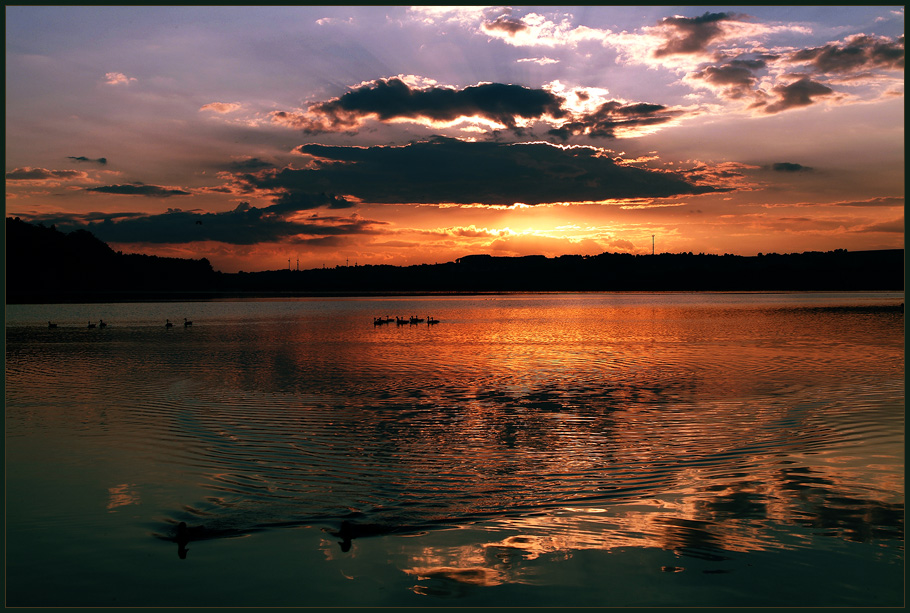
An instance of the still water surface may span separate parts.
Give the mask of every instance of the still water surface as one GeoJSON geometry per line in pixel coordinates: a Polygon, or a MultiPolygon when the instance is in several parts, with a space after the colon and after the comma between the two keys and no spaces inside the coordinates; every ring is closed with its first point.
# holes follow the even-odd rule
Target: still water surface
{"type": "Polygon", "coordinates": [[[902,294],[670,294],[561,294],[6,306],[6,604],[12,606],[779,606],[903,605],[904,427],[904,340],[902,294]],[[374,316],[438,317],[437,325],[373,325],[374,316]],[[101,319],[109,326],[88,330],[87,322],[101,319]]]}

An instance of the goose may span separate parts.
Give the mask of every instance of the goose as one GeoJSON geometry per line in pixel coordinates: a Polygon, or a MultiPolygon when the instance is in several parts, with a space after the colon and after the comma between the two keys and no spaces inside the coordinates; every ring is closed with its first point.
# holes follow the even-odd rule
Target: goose
{"type": "Polygon", "coordinates": [[[88,327],[90,329],[96,328],[96,324],[95,324],[90,321],[89,320],[87,328],[88,327]]]}
{"type": "Polygon", "coordinates": [[[198,526],[188,527],[186,523],[181,521],[177,526],[174,538],[178,545],[178,554],[181,559],[186,559],[188,550],[187,546],[191,540],[196,540],[204,536],[205,526],[198,526]]]}
{"type": "Polygon", "coordinates": [[[48,327],[51,329],[53,329],[58,327],[56,323],[51,323],[49,320],[48,322],[48,327]]]}
{"type": "Polygon", "coordinates": [[[427,323],[428,325],[435,324],[439,323],[439,320],[437,319],[432,318],[431,316],[427,316],[427,323]]]}
{"type": "Polygon", "coordinates": [[[192,321],[188,321],[187,318],[184,318],[184,326],[187,327],[192,325],[193,323],[192,321]]]}
{"type": "Polygon", "coordinates": [[[173,326],[173,324],[167,319],[166,318],[166,323],[165,327],[168,328],[174,327],[173,326]]]}
{"type": "Polygon", "coordinates": [[[102,320],[99,320],[99,326],[100,328],[104,328],[108,325],[102,320]]]}

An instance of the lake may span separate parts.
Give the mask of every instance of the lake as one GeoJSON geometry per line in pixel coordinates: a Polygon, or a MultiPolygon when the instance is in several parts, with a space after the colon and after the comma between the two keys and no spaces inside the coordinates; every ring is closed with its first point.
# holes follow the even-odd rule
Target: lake
{"type": "Polygon", "coordinates": [[[636,293],[459,295],[6,306],[6,606],[312,606],[385,607],[492,606],[904,606],[904,340],[903,293],[636,293]],[[374,317],[436,317],[439,324],[375,324],[374,317]]]}

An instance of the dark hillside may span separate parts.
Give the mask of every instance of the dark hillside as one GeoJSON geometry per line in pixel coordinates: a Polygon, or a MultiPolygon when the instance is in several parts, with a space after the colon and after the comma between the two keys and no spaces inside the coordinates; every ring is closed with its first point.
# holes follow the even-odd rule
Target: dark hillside
{"type": "Polygon", "coordinates": [[[649,255],[618,254],[508,257],[473,255],[442,264],[403,266],[378,265],[350,266],[295,271],[283,270],[231,274],[215,272],[208,261],[118,253],[85,230],[66,233],[7,217],[6,229],[7,303],[179,299],[264,295],[423,293],[428,292],[581,291],[848,291],[881,290],[902,291],[904,287],[904,253],[903,249],[849,252],[845,250],[747,256],[681,253],[649,255]]]}
{"type": "Polygon", "coordinates": [[[114,252],[110,247],[86,230],[79,230],[66,234],[55,229],[26,223],[16,218],[6,218],[6,290],[7,302],[48,302],[110,299],[122,294],[199,291],[215,290],[218,277],[208,261],[172,258],[114,252]]]}
{"type": "Polygon", "coordinates": [[[606,253],[594,256],[568,255],[552,258],[542,256],[508,257],[471,255],[450,263],[401,267],[383,265],[350,266],[297,271],[285,270],[222,275],[221,288],[226,291],[249,292],[329,293],[559,291],[821,291],[902,290],[904,286],[904,250],[859,251],[836,250],[829,252],[808,252],[796,254],[773,254],[750,257],[730,255],[680,254],[638,255],[606,253]]]}

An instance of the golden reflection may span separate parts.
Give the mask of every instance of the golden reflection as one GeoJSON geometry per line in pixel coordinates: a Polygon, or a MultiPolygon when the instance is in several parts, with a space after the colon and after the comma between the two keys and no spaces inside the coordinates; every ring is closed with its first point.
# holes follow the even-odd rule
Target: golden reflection
{"type": "Polygon", "coordinates": [[[115,509],[122,506],[135,505],[140,503],[139,492],[132,488],[137,487],[133,484],[126,483],[108,487],[108,494],[109,498],[106,507],[111,513],[115,509]]]}
{"type": "MultiPolygon", "coordinates": [[[[769,319],[765,312],[613,306],[603,297],[594,310],[582,298],[539,301],[507,297],[449,309],[437,327],[375,328],[371,316],[424,314],[419,306],[404,311],[377,300],[361,317],[318,326],[304,316],[279,325],[228,326],[208,336],[204,325],[193,328],[193,337],[166,336],[157,328],[135,344],[40,344],[47,364],[67,363],[67,369],[37,367],[23,356],[8,367],[8,422],[14,432],[43,431],[52,424],[71,424],[142,449],[165,446],[199,467],[215,491],[205,504],[212,514],[242,523],[292,525],[341,507],[356,510],[377,526],[393,528],[403,515],[415,530],[437,521],[457,525],[485,517],[498,531],[484,541],[447,549],[408,543],[406,568],[424,589],[441,590],[533,581],[533,565],[567,558],[579,551],[651,548],[704,559],[721,559],[738,552],[801,548],[819,537],[889,545],[903,540],[903,428],[902,345],[866,341],[890,338],[899,327],[862,319],[853,325],[883,328],[867,338],[838,319],[787,311],[769,319]],[[139,381],[153,371],[159,380],[139,381]]],[[[140,503],[135,485],[124,483],[108,489],[107,510],[140,503]]],[[[358,554],[327,540],[323,547],[330,560],[358,554]]]]}
{"type": "MultiPolygon", "coordinates": [[[[674,554],[714,562],[729,560],[733,554],[774,549],[794,549],[811,546],[812,532],[855,542],[903,539],[903,505],[846,497],[837,487],[837,482],[805,468],[783,469],[767,480],[746,479],[711,485],[700,483],[685,492],[664,495],[660,499],[609,508],[564,507],[549,514],[496,520],[486,535],[508,530],[508,537],[456,547],[424,547],[408,553],[411,565],[403,570],[421,580],[437,580],[432,586],[419,584],[412,589],[417,593],[438,595],[446,589],[458,591],[451,583],[471,585],[497,585],[503,583],[529,583],[534,581],[533,562],[550,563],[569,559],[580,550],[610,551],[637,548],[660,549],[674,554]]],[[[663,572],[679,572],[683,567],[666,565],[663,572]]]]}
{"type": "Polygon", "coordinates": [[[493,586],[503,584],[505,580],[502,572],[484,567],[444,567],[411,568],[406,571],[410,574],[416,575],[418,580],[437,579],[478,586],[493,586]]]}

